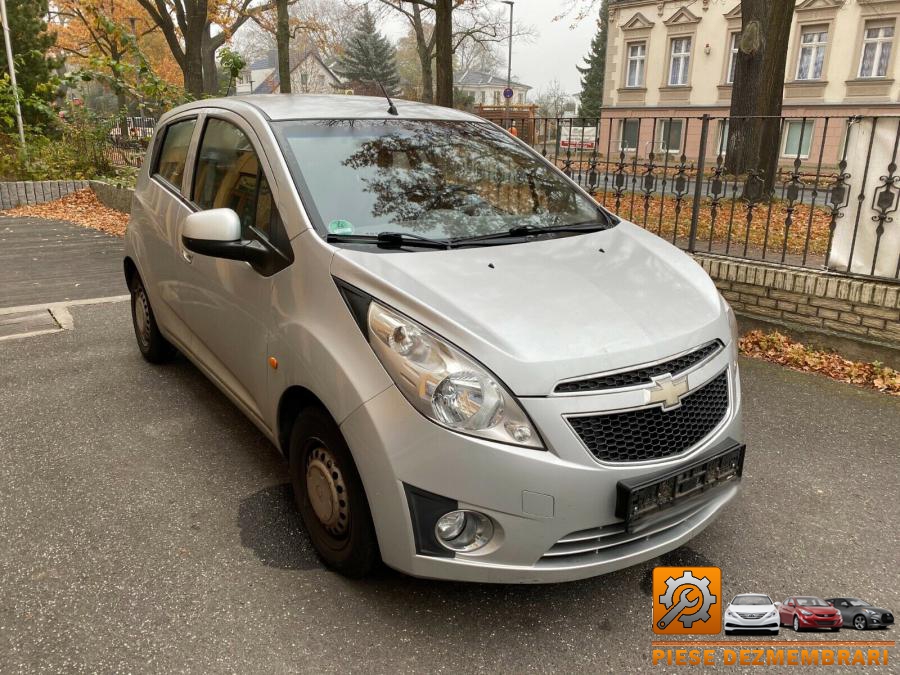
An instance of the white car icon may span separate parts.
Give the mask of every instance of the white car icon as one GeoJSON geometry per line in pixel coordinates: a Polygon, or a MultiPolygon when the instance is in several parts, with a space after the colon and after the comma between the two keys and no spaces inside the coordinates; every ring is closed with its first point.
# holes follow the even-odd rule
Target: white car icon
{"type": "Polygon", "coordinates": [[[779,623],[778,610],[770,597],[765,594],[748,593],[735,596],[725,609],[724,618],[725,634],[730,635],[737,631],[767,631],[776,636],[779,632],[779,623]]]}

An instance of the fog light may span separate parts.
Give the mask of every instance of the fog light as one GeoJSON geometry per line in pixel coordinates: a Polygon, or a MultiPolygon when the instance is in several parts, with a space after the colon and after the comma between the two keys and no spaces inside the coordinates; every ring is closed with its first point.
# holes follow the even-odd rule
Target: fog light
{"type": "Polygon", "coordinates": [[[468,552],[480,549],[488,543],[493,536],[494,530],[492,522],[488,516],[475,511],[457,510],[445,514],[438,519],[435,528],[435,533],[438,541],[445,547],[453,551],[468,552]]]}

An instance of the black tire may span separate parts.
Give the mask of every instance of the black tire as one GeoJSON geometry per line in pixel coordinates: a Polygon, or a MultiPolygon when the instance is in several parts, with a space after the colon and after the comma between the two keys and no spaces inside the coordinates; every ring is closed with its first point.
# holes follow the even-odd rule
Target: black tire
{"type": "Polygon", "coordinates": [[[797,632],[801,632],[802,628],[800,626],[798,617],[796,615],[793,617],[792,626],[794,631],[797,632]]]}
{"type": "Polygon", "coordinates": [[[858,630],[866,630],[868,627],[868,622],[864,615],[859,614],[854,616],[853,623],[854,628],[858,630]]]}
{"type": "Polygon", "coordinates": [[[159,364],[167,362],[174,357],[176,350],[163,336],[158,328],[146,290],[139,276],[135,275],[131,285],[131,311],[135,335],[139,350],[144,358],[150,363],[159,364]]]}
{"type": "Polygon", "coordinates": [[[726,630],[725,628],[724,633],[726,636],[733,635],[734,633],[734,631],[727,629],[726,630]]]}
{"type": "Polygon", "coordinates": [[[831,632],[836,632],[840,631],[840,627],[832,627],[830,628],[831,632]]]}
{"type": "Polygon", "coordinates": [[[297,507],[317,553],[326,566],[348,577],[359,578],[367,576],[381,560],[370,510],[363,485],[349,449],[337,425],[326,411],[318,407],[308,407],[299,414],[294,424],[289,446],[290,472],[297,507]],[[311,500],[310,487],[314,492],[311,500]]]}

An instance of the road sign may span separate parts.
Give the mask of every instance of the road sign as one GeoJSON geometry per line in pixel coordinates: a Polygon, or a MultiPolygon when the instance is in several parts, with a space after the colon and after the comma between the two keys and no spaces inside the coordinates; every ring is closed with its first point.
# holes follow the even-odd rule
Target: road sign
{"type": "Polygon", "coordinates": [[[509,99],[513,98],[514,94],[513,90],[510,88],[505,88],[503,92],[503,94],[504,98],[509,99]]]}

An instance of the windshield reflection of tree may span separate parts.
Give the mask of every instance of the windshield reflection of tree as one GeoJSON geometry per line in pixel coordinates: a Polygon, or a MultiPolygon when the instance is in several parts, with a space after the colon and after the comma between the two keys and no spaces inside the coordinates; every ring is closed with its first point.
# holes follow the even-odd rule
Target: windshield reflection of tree
{"type": "Polygon", "coordinates": [[[541,226],[555,224],[564,214],[578,214],[576,195],[563,181],[498,132],[483,124],[395,123],[390,131],[360,144],[359,149],[343,161],[343,165],[357,170],[365,191],[374,197],[371,209],[371,218],[401,226],[400,230],[423,233],[437,229],[446,237],[462,237],[504,231],[512,226],[527,225],[541,226]]]}

